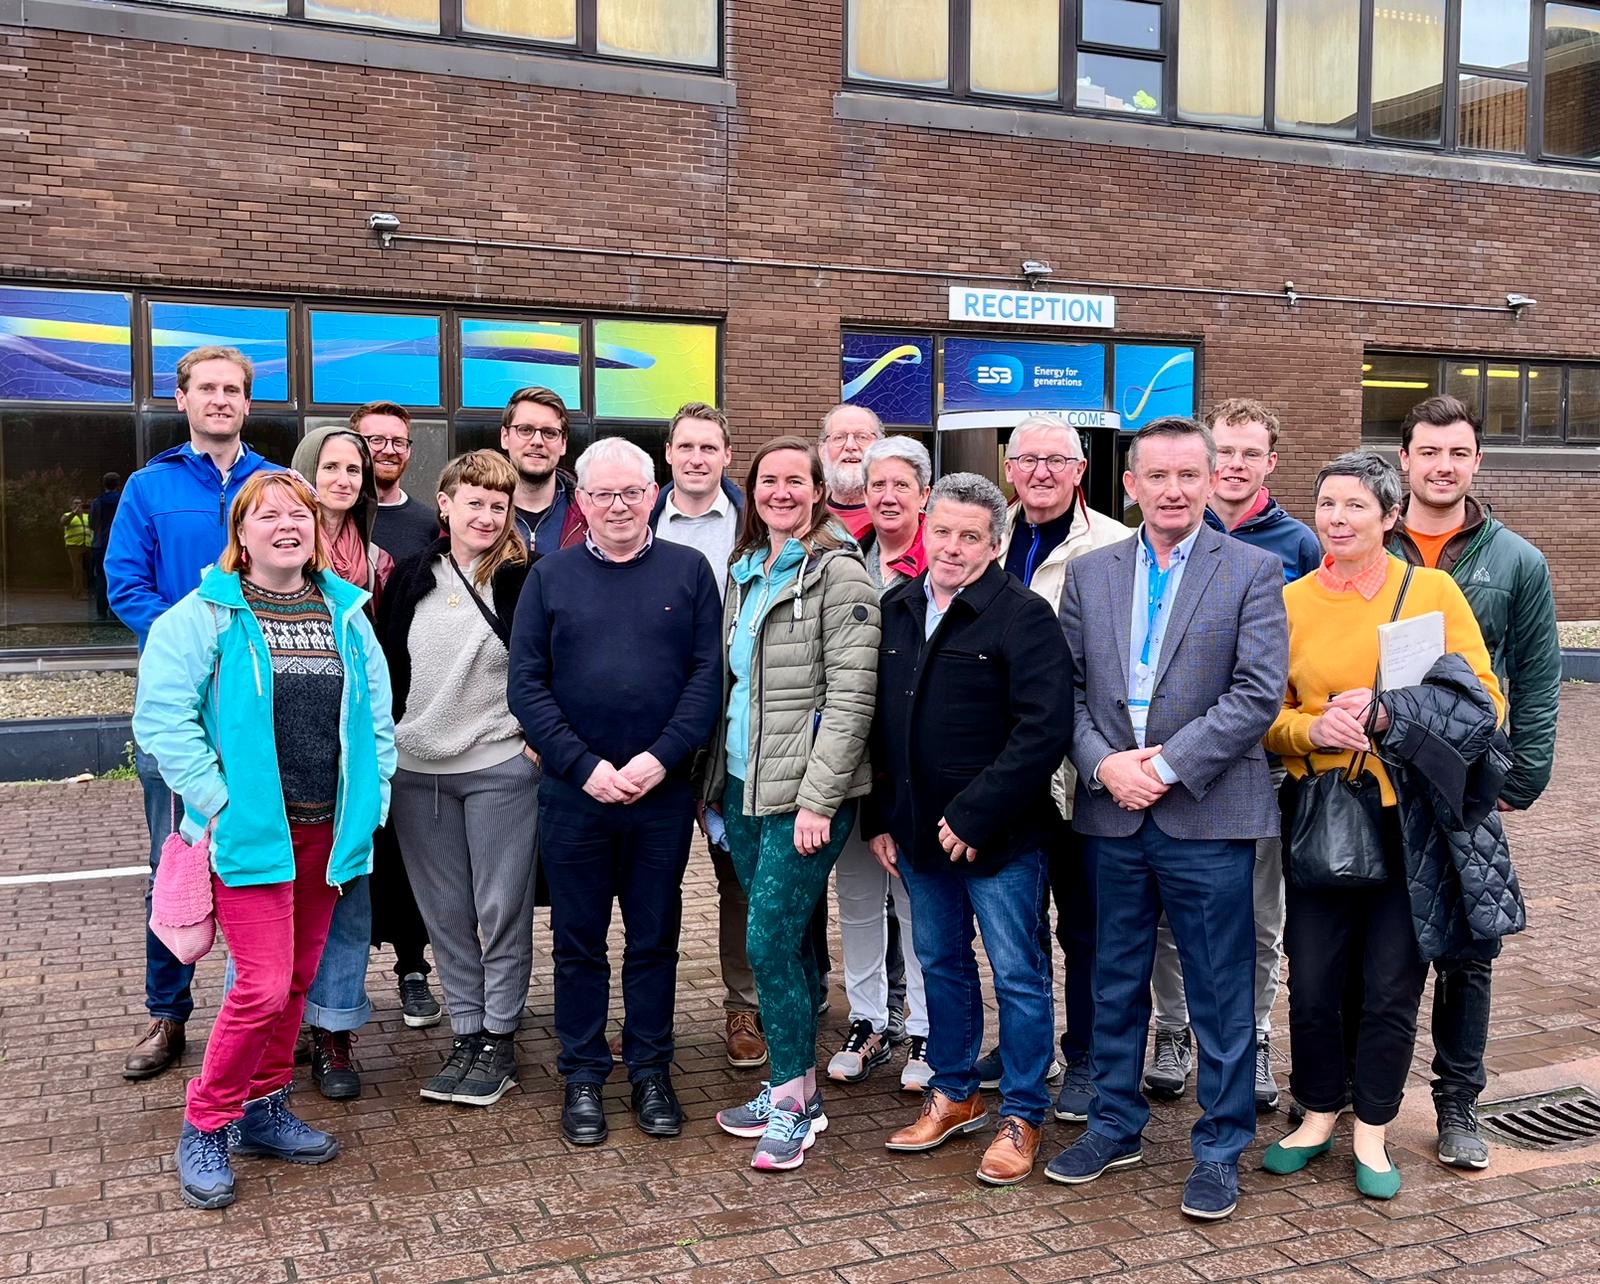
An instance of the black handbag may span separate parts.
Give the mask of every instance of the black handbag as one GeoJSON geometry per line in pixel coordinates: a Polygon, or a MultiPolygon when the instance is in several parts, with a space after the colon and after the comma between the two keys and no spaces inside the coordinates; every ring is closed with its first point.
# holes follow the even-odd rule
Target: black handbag
{"type": "MultiPolygon", "coordinates": [[[[1308,756],[1305,775],[1293,782],[1294,808],[1287,840],[1288,873],[1296,886],[1305,889],[1351,889],[1377,886],[1387,882],[1390,875],[1383,841],[1381,787],[1376,777],[1365,769],[1366,749],[1348,767],[1316,772],[1308,756]]],[[[1381,666],[1372,683],[1373,698],[1365,730],[1369,743],[1376,725],[1381,666]]],[[[1415,568],[1408,565],[1390,621],[1397,619],[1415,568]]]]}

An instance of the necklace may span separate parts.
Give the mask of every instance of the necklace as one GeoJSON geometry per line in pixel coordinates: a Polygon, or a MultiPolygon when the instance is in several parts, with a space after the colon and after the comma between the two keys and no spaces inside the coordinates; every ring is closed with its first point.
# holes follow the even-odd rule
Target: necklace
{"type": "Polygon", "coordinates": [[[448,608],[455,608],[459,606],[461,601],[460,595],[455,592],[451,592],[446,599],[446,604],[448,608]]]}

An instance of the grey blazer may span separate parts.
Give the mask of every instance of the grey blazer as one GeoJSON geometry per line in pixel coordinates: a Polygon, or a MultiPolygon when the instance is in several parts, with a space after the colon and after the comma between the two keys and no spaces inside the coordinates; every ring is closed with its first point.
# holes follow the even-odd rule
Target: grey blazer
{"type": "MultiPolygon", "coordinates": [[[[1281,708],[1287,686],[1288,640],[1280,558],[1202,525],[1193,546],[1166,631],[1147,720],[1146,744],[1163,746],[1163,758],[1180,779],[1150,811],[1164,834],[1177,839],[1213,840],[1270,837],[1279,833],[1279,814],[1261,741],[1281,708]]],[[[1084,555],[1069,564],[1059,615],[1075,664],[1075,729],[1071,757],[1078,774],[1072,826],[1085,835],[1117,837],[1135,833],[1145,813],[1124,811],[1103,787],[1089,784],[1100,762],[1111,753],[1136,747],[1127,705],[1132,602],[1137,556],[1135,537],[1084,555]]]]}

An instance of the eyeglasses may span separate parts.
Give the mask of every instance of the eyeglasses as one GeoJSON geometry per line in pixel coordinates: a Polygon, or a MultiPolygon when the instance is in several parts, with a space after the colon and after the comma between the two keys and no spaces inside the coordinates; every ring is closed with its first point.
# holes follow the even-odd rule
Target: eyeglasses
{"type": "Polygon", "coordinates": [[[525,442],[529,441],[536,436],[546,442],[552,442],[560,440],[565,436],[565,430],[559,427],[548,427],[526,424],[514,424],[509,427],[509,431],[519,440],[525,442]]]}
{"type": "Polygon", "coordinates": [[[877,435],[869,431],[847,432],[831,433],[825,440],[827,444],[846,444],[860,446],[868,446],[877,440],[877,435]]]}
{"type": "Polygon", "coordinates": [[[584,490],[591,500],[602,509],[610,509],[619,497],[623,500],[624,504],[631,507],[642,502],[648,493],[648,487],[630,487],[622,490],[584,490]]]}
{"type": "Polygon", "coordinates": [[[399,454],[404,454],[409,452],[411,448],[411,442],[408,438],[384,436],[369,436],[364,438],[368,445],[370,450],[374,452],[389,451],[399,454]]]}
{"type": "Polygon", "coordinates": [[[1228,462],[1239,458],[1248,464],[1255,465],[1263,462],[1268,458],[1269,452],[1254,448],[1240,450],[1224,447],[1218,447],[1216,453],[1218,460],[1228,462]]]}
{"type": "Polygon", "coordinates": [[[1058,474],[1064,472],[1072,464],[1082,462],[1079,458],[1060,454],[1053,454],[1046,456],[1029,453],[1015,456],[1008,456],[1008,461],[1017,465],[1025,472],[1033,472],[1042,461],[1050,472],[1058,474]]]}

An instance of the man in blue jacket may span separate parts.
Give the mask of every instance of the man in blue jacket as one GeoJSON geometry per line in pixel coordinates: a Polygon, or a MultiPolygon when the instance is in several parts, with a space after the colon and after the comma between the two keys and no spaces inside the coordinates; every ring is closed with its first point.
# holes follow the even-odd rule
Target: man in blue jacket
{"type": "MultiPolygon", "coordinates": [[[[241,442],[241,434],[248,411],[254,369],[248,357],[234,348],[207,346],[189,352],[178,361],[176,403],[188,418],[190,441],[161,453],[127,479],[115,514],[103,566],[110,608],[136,636],[141,652],[155,619],[198,586],[204,569],[216,561],[226,543],[228,510],[239,489],[256,470],[277,468],[241,442]]],[[[141,1080],[161,1073],[181,1057],[185,1043],[184,1027],[193,1007],[190,989],[194,966],[181,964],[146,927],[146,1004],[151,1023],[125,1059],[124,1077],[141,1080]]],[[[152,882],[163,842],[172,831],[174,800],[151,756],[136,744],[136,766],[143,788],[149,833],[152,882]]],[[[144,917],[148,924],[150,901],[147,885],[144,917]]]]}
{"type": "MultiPolygon", "coordinates": [[[[1280,425],[1275,413],[1256,400],[1232,397],[1213,408],[1206,419],[1217,448],[1218,479],[1205,516],[1208,526],[1279,557],[1286,585],[1315,569],[1321,562],[1321,547],[1313,530],[1278,506],[1265,485],[1277,466],[1280,425]]],[[[1257,1109],[1274,1110],[1280,1097],[1270,1060],[1270,1014],[1277,997],[1282,965],[1282,937],[1285,907],[1281,840],[1275,836],[1257,839],[1253,884],[1256,946],[1255,1007],[1257,1037],[1254,1088],[1257,1109]]],[[[1179,955],[1164,917],[1160,928],[1153,977],[1155,1051],[1143,1081],[1148,1092],[1169,1099],[1181,1096],[1195,1061],[1179,955]]],[[[1283,768],[1271,758],[1273,789],[1282,783],[1283,768]]]]}

